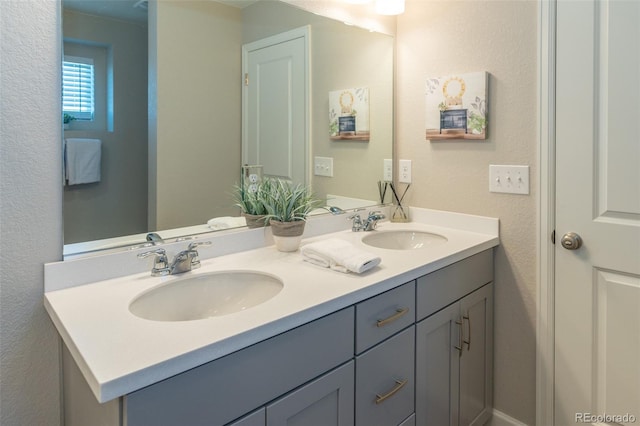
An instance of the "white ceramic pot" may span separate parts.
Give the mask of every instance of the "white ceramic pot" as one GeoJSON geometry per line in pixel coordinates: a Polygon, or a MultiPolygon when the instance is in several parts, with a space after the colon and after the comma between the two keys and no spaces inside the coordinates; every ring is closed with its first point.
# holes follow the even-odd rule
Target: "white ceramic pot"
{"type": "Polygon", "coordinates": [[[288,252],[296,251],[299,247],[303,235],[305,223],[304,221],[286,222],[280,222],[271,220],[270,223],[273,236],[276,247],[279,251],[288,252]]]}
{"type": "Polygon", "coordinates": [[[274,235],[274,239],[275,245],[278,250],[282,252],[292,252],[297,251],[299,247],[302,239],[302,235],[298,236],[278,236],[274,235]]]}

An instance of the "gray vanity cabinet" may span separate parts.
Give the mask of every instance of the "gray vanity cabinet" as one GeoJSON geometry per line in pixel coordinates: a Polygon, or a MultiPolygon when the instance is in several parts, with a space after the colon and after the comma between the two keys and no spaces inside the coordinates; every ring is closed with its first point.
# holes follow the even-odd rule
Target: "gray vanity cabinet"
{"type": "Polygon", "coordinates": [[[354,362],[350,361],[346,364],[295,390],[264,407],[226,426],[308,426],[312,425],[333,426],[353,426],[354,416],[354,362]]]}
{"type": "Polygon", "coordinates": [[[459,370],[458,355],[452,345],[456,344],[456,322],[459,317],[459,305],[455,304],[418,323],[416,330],[416,417],[418,425],[434,425],[449,426],[458,425],[458,394],[459,370]]]}
{"type": "Polygon", "coordinates": [[[356,357],[356,426],[395,426],[399,425],[414,412],[414,392],[415,386],[414,379],[415,327],[411,326],[377,346],[356,357]]]}
{"type": "Polygon", "coordinates": [[[355,353],[359,354],[415,323],[416,316],[415,311],[415,280],[356,304],[356,344],[355,353]]]}
{"type": "Polygon", "coordinates": [[[354,422],[354,361],[350,362],[326,374],[304,386],[279,399],[266,407],[266,426],[309,426],[313,425],[332,426],[353,426],[354,422]]]}
{"type": "Polygon", "coordinates": [[[124,399],[125,426],[174,426],[223,425],[273,400],[307,382],[352,359],[354,335],[354,308],[347,308],[186,372],[127,395],[124,399]]]}
{"type": "Polygon", "coordinates": [[[489,284],[460,300],[461,315],[463,315],[464,331],[463,351],[459,357],[460,365],[459,404],[459,425],[479,426],[485,424],[492,416],[493,339],[493,285],[489,284]]]}
{"type": "Polygon", "coordinates": [[[97,402],[65,347],[63,353],[65,426],[100,424],[111,426],[222,426],[473,426],[485,424],[492,414],[492,299],[493,257],[490,249],[346,308],[190,370],[103,404],[97,402]]]}
{"type": "Polygon", "coordinates": [[[408,418],[403,421],[399,426],[414,426],[416,425],[415,420],[415,413],[408,418]]]}
{"type": "Polygon", "coordinates": [[[257,410],[250,414],[242,418],[227,425],[228,426],[266,426],[266,409],[267,408],[263,407],[257,410]]]}
{"type": "Polygon", "coordinates": [[[356,413],[356,426],[397,426],[414,413],[415,373],[414,369],[415,341],[415,280],[362,302],[356,305],[356,413]]]}
{"type": "Polygon", "coordinates": [[[419,321],[416,328],[416,425],[421,426],[429,425],[470,426],[483,425],[490,419],[492,407],[493,287],[493,273],[491,251],[486,251],[419,279],[417,285],[417,298],[419,321]],[[439,298],[454,302],[437,312],[438,303],[433,300],[439,298]],[[449,291],[437,292],[433,289],[446,282],[449,286],[449,291]]]}

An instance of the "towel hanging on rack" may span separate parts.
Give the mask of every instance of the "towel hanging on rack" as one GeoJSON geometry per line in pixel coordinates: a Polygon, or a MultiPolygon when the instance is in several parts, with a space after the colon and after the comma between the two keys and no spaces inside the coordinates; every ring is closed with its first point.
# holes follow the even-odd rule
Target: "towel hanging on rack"
{"type": "Polygon", "coordinates": [[[67,138],[65,145],[65,177],[69,185],[73,185],[100,182],[101,178],[101,140],[97,139],[79,138],[67,138]]]}

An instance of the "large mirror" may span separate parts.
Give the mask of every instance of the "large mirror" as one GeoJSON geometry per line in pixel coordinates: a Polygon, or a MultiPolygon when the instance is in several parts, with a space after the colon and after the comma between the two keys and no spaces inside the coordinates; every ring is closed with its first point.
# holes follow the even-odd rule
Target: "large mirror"
{"type": "Polygon", "coordinates": [[[93,121],[75,120],[65,125],[64,140],[97,139],[102,144],[98,182],[65,185],[64,196],[65,258],[79,253],[143,243],[148,232],[155,232],[166,239],[216,230],[207,224],[211,218],[239,216],[232,194],[234,185],[239,184],[242,161],[242,46],[307,25],[310,33],[310,148],[307,157],[311,186],[319,199],[346,209],[380,203],[377,181],[383,180],[383,160],[392,158],[393,132],[393,81],[394,37],[352,26],[273,0],[219,2],[198,0],[123,1],[63,0],[63,34],[65,59],[90,58],[95,70],[95,107],[93,121]],[[368,139],[332,137],[330,122],[330,93],[367,89],[370,133],[368,139]],[[333,159],[333,177],[317,175],[313,165],[316,157],[333,159]]]}

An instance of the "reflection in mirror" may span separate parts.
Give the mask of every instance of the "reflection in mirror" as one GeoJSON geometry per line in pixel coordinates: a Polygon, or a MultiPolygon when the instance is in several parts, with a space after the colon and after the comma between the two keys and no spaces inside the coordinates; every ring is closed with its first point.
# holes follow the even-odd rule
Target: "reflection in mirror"
{"type": "Polygon", "coordinates": [[[100,178],[98,182],[64,186],[65,256],[102,249],[144,243],[147,232],[156,232],[163,240],[212,231],[207,222],[212,218],[238,216],[239,210],[233,204],[232,187],[239,182],[242,159],[242,46],[265,38],[308,25],[310,30],[310,97],[309,109],[311,150],[305,154],[313,191],[329,205],[337,205],[346,209],[379,203],[377,181],[382,179],[383,159],[392,157],[393,123],[393,38],[332,20],[277,1],[233,2],[229,5],[210,1],[165,0],[147,3],[130,1],[63,0],[63,26],[65,56],[93,58],[96,85],[94,120],[73,120],[64,131],[65,140],[88,138],[101,140],[100,178]],[[368,141],[331,138],[329,92],[368,88],[370,137],[368,141]],[[314,175],[314,157],[333,158],[333,177],[314,175]],[[112,6],[129,7],[125,15],[112,12],[112,6]]]}

